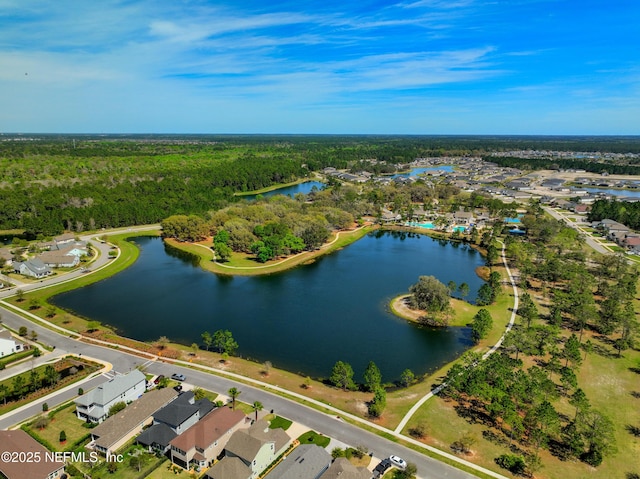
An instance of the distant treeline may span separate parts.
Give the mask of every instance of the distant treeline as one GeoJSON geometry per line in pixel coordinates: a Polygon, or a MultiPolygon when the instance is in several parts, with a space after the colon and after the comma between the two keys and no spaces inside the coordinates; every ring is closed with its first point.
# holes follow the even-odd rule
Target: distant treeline
{"type": "Polygon", "coordinates": [[[152,176],[119,178],[110,174],[102,174],[90,182],[59,185],[26,184],[21,182],[14,186],[0,189],[0,203],[2,207],[0,218],[0,229],[24,228],[29,236],[60,234],[66,229],[80,232],[89,229],[116,227],[159,222],[169,214],[190,213],[203,213],[219,206],[232,199],[234,192],[259,189],[277,183],[289,181],[309,174],[298,162],[280,158],[271,158],[267,161],[256,157],[246,156],[236,161],[225,161],[201,166],[196,162],[184,165],[183,169],[161,171],[152,176]]]}
{"type": "Polygon", "coordinates": [[[628,227],[635,230],[640,230],[640,203],[614,200],[596,200],[593,204],[588,216],[589,221],[599,221],[605,219],[611,219],[623,224],[628,227]]]}
{"type": "Polygon", "coordinates": [[[511,167],[526,170],[540,170],[544,169],[559,170],[579,169],[594,173],[604,173],[624,175],[640,175],[640,166],[629,164],[624,164],[609,162],[597,162],[593,160],[577,159],[528,158],[508,157],[484,156],[483,159],[504,167],[511,167]]]}

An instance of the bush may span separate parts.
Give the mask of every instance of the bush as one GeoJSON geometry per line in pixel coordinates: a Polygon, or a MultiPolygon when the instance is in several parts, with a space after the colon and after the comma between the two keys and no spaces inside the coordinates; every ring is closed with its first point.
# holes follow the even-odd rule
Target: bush
{"type": "Polygon", "coordinates": [[[501,467],[508,470],[514,474],[521,475],[525,473],[526,469],[526,464],[522,456],[508,454],[504,454],[495,459],[495,462],[501,467]]]}
{"type": "Polygon", "coordinates": [[[43,412],[47,412],[49,409],[48,405],[46,402],[42,404],[42,410],[43,412]]]}
{"type": "Polygon", "coordinates": [[[19,329],[19,335],[23,337],[27,336],[28,332],[28,330],[26,326],[21,326],[19,329]]]}
{"type": "Polygon", "coordinates": [[[59,436],[59,442],[62,443],[66,442],[67,439],[66,434],[64,430],[61,430],[59,436]]]}
{"type": "Polygon", "coordinates": [[[84,391],[83,388],[78,388],[78,395],[83,395],[84,391]]]}
{"type": "Polygon", "coordinates": [[[415,438],[420,439],[424,438],[426,435],[426,426],[423,424],[419,424],[417,425],[412,427],[408,429],[408,431],[409,435],[415,438]]]}
{"type": "Polygon", "coordinates": [[[594,467],[599,466],[602,462],[603,458],[601,452],[598,450],[591,450],[584,453],[579,458],[584,462],[594,467]]]}

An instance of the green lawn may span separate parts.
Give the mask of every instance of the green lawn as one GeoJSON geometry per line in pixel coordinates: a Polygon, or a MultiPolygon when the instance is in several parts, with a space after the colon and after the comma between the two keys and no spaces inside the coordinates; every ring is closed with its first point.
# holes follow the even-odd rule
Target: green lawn
{"type": "Polygon", "coordinates": [[[49,414],[50,422],[45,429],[39,429],[34,426],[33,422],[28,424],[27,427],[33,434],[38,436],[49,443],[57,450],[61,451],[66,449],[90,433],[90,429],[84,427],[85,421],[78,419],[75,413],[75,407],[73,403],[69,403],[64,409],[49,414]],[[60,431],[64,431],[68,440],[64,443],[59,442],[60,431]]]}
{"type": "Polygon", "coordinates": [[[330,438],[317,433],[313,431],[309,431],[299,436],[298,441],[302,444],[315,444],[323,448],[327,447],[330,442],[330,438]]]}
{"type": "Polygon", "coordinates": [[[283,428],[281,429],[286,430],[292,425],[292,421],[289,420],[281,417],[282,416],[275,416],[270,422],[269,429],[283,428]]]}

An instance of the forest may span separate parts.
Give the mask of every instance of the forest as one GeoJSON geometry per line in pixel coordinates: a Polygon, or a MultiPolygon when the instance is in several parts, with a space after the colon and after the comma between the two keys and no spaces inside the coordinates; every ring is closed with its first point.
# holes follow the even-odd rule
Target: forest
{"type": "Polygon", "coordinates": [[[605,219],[611,219],[623,224],[631,229],[640,230],[640,203],[614,200],[596,200],[588,214],[589,221],[599,221],[605,219]]]}
{"type": "MultiPolygon", "coordinates": [[[[637,138],[619,137],[558,137],[358,136],[166,135],[103,136],[89,135],[16,135],[1,134],[0,139],[0,203],[2,207],[0,229],[22,229],[28,238],[52,236],[66,230],[78,232],[97,229],[158,222],[172,214],[203,214],[237,201],[233,193],[254,190],[307,177],[313,172],[329,166],[343,168],[367,166],[361,160],[373,158],[379,160],[374,169],[381,174],[395,171],[389,164],[405,164],[415,159],[451,155],[485,155],[489,152],[531,148],[566,150],[570,149],[631,152],[640,151],[640,142],[637,138]]],[[[536,160],[518,160],[518,166],[543,167],[536,160]]],[[[618,165],[625,172],[640,170],[640,166],[618,165]]],[[[598,170],[602,165],[581,163],[580,167],[598,170]]],[[[513,160],[491,157],[493,162],[508,162],[513,160]]]]}

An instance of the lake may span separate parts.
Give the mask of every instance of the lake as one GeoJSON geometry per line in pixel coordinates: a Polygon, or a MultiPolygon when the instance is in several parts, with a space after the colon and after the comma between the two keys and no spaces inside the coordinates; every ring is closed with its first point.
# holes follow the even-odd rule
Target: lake
{"type": "Polygon", "coordinates": [[[413,177],[427,173],[438,171],[450,172],[454,172],[454,167],[450,165],[441,165],[443,166],[429,167],[417,167],[410,170],[409,172],[396,174],[390,176],[391,178],[402,177],[413,177]]]}
{"type": "Polygon", "coordinates": [[[450,280],[469,284],[472,299],[483,282],[475,273],[475,268],[484,264],[482,256],[468,246],[435,240],[427,236],[409,233],[375,232],[337,252],[320,258],[315,262],[282,273],[255,277],[217,276],[198,267],[192,256],[164,245],[160,238],[139,237],[134,240],[141,250],[139,259],[128,269],[104,281],[59,295],[51,299],[54,304],[116,328],[122,335],[147,341],[163,336],[188,345],[201,341],[201,332],[229,329],[240,346],[238,354],[262,362],[269,360],[274,366],[316,377],[328,377],[333,364],[338,360],[350,362],[359,377],[370,359],[380,367],[386,381],[396,380],[406,367],[418,374],[433,370],[455,358],[471,346],[469,328],[425,328],[398,318],[387,311],[390,298],[407,291],[420,275],[434,275],[446,284],[450,280]]]}
{"type": "Polygon", "coordinates": [[[637,190],[625,189],[595,188],[588,187],[586,188],[577,188],[577,189],[586,191],[593,194],[601,194],[610,195],[618,197],[617,199],[622,200],[626,197],[631,198],[640,198],[640,191],[637,190]]]}
{"type": "MultiPolygon", "coordinates": [[[[320,190],[326,185],[318,181],[308,181],[306,182],[297,184],[276,189],[268,192],[262,193],[259,195],[265,198],[280,194],[294,197],[298,193],[307,194],[311,192],[314,187],[320,190]]],[[[248,200],[255,200],[258,195],[245,195],[240,198],[248,200]]]]}

